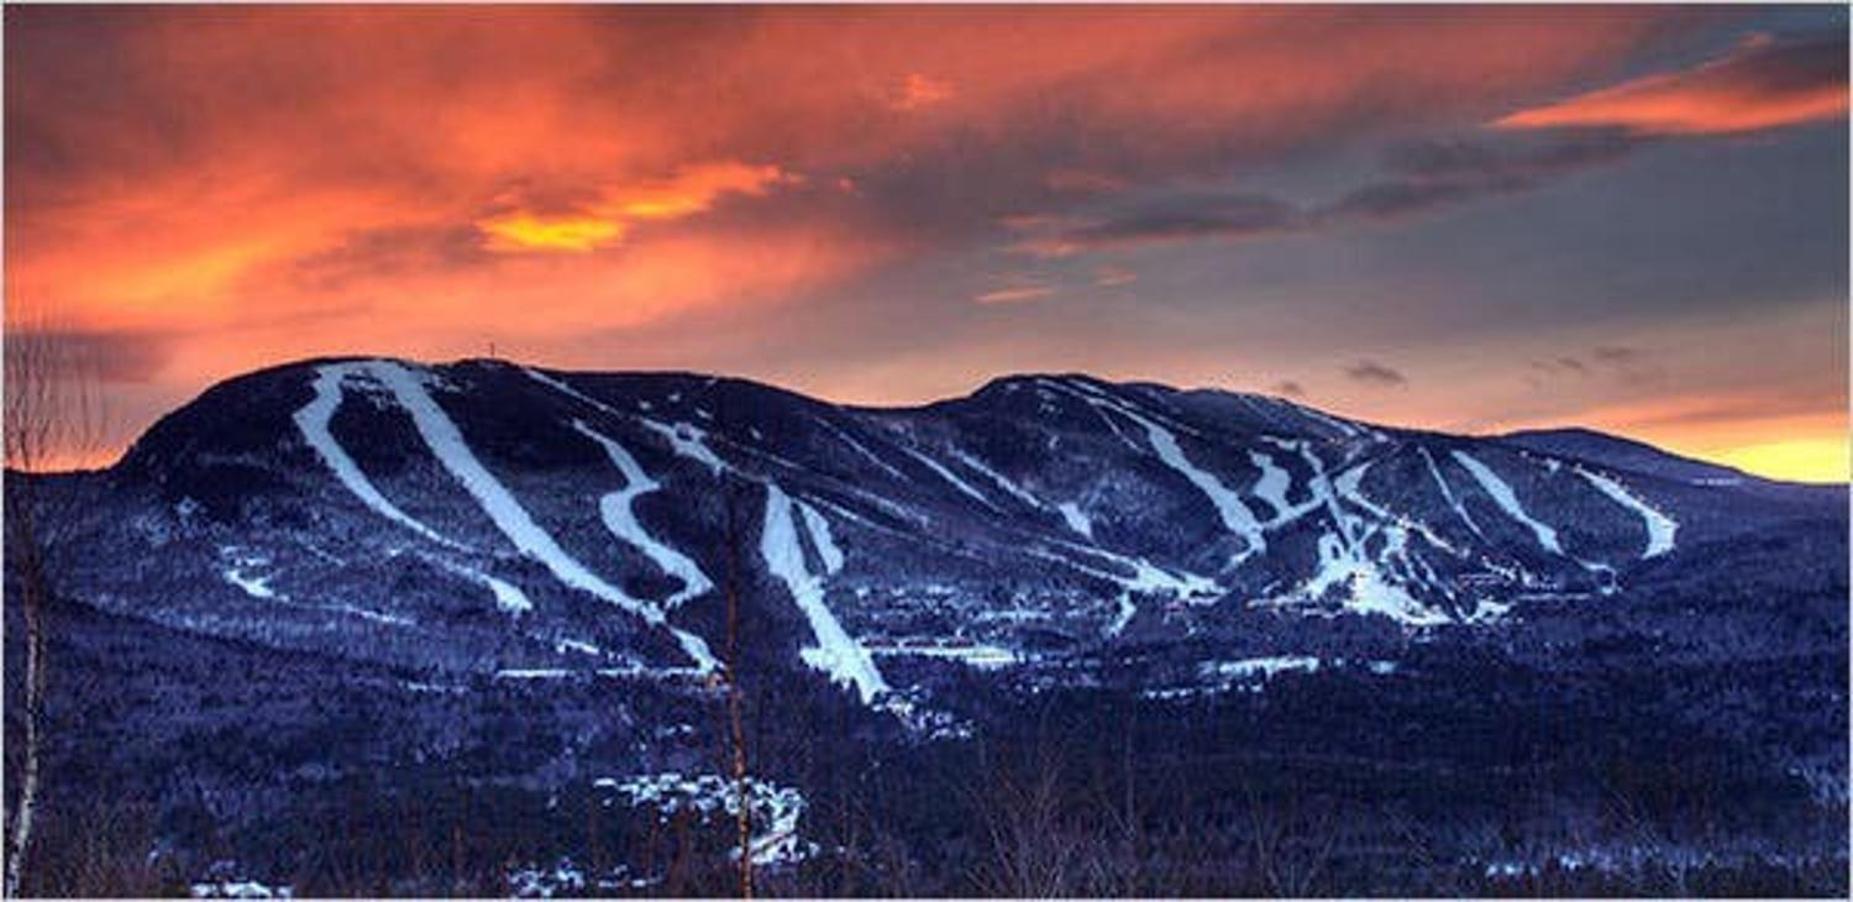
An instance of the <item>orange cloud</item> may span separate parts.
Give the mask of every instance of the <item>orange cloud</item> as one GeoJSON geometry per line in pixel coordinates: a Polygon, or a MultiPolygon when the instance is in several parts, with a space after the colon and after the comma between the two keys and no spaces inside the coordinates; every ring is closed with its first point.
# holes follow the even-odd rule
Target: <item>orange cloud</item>
{"type": "Polygon", "coordinates": [[[680,220],[709,210],[723,195],[763,196],[774,184],[795,184],[800,180],[774,166],[754,166],[733,162],[685,166],[667,179],[607,189],[603,197],[583,213],[548,215],[519,210],[479,219],[475,225],[486,237],[486,249],[504,252],[544,251],[587,252],[623,241],[636,222],[680,220]]]}
{"type": "Polygon", "coordinates": [[[918,73],[908,73],[891,104],[898,110],[909,111],[938,104],[949,99],[955,94],[949,83],[918,73]]]}
{"type": "Polygon", "coordinates": [[[1761,35],[1746,41],[1729,55],[1691,70],[1648,76],[1551,104],[1507,115],[1493,123],[1500,128],[1617,127],[1645,135],[1710,135],[1740,133],[1817,122],[1844,116],[1848,110],[1847,45],[1845,34],[1830,37],[1780,42],[1761,35]]]}
{"type": "Polygon", "coordinates": [[[551,251],[586,252],[621,240],[628,228],[626,223],[586,216],[571,216],[544,218],[528,213],[512,213],[481,220],[476,224],[488,238],[486,248],[498,251],[551,251]]]}

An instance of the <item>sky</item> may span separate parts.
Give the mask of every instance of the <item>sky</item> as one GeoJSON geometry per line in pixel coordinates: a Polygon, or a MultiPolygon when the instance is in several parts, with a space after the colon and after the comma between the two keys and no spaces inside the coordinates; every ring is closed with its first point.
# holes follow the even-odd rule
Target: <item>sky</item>
{"type": "Polygon", "coordinates": [[[908,404],[967,393],[999,374],[1058,371],[1273,394],[1372,422],[1478,434],[1580,424],[1784,479],[1848,478],[1848,26],[1845,7],[258,7],[11,7],[4,9],[5,293],[8,337],[34,332],[90,366],[112,416],[104,442],[66,454],[69,464],[105,463],[154,420],[223,378],[320,354],[388,354],[436,361],[491,355],[563,369],[704,371],[761,379],[841,403],[908,404]]]}

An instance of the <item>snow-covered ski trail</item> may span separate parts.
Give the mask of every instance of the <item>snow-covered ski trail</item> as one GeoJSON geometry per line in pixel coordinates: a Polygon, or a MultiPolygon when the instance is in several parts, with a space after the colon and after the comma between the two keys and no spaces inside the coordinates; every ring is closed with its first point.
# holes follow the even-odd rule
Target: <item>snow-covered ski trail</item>
{"type": "Polygon", "coordinates": [[[643,619],[648,624],[667,629],[698,668],[709,672],[719,665],[701,637],[669,625],[662,610],[650,603],[633,597],[601,578],[559,546],[556,540],[535,522],[518,500],[477,458],[454,423],[429,394],[418,375],[396,363],[381,360],[368,365],[371,374],[411,416],[428,449],[477,502],[490,519],[518,550],[542,563],[561,582],[613,604],[643,619]]]}

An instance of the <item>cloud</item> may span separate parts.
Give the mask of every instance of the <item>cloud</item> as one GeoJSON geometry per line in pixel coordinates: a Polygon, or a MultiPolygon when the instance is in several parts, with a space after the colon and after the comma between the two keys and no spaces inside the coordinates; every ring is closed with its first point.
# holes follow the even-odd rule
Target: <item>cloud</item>
{"type": "Polygon", "coordinates": [[[1039,284],[1029,284],[1014,287],[1002,288],[975,295],[973,300],[981,304],[1007,304],[1022,303],[1040,300],[1053,296],[1056,290],[1050,286],[1039,284]]]}
{"type": "MultiPolygon", "coordinates": [[[[1537,12],[1474,6],[1416,24],[1399,10],[1237,7],[1183,10],[881,7],[853,16],[820,16],[792,8],[495,7],[470,10],[306,7],[9,8],[5,36],[6,304],[39,297],[91,331],[172,336],[162,398],[187,398],[209,380],[276,359],[348,350],[444,357],[478,352],[487,336],[507,347],[585,348],[583,360],[621,366],[629,335],[725,320],[746,331],[787,313],[811,327],[782,353],[804,355],[874,321],[906,319],[902,306],[937,291],[919,277],[993,251],[1001,235],[1059,252],[1207,238],[1258,238],[1324,228],[1319,209],[1258,194],[1253,177],[1289,161],[1405,135],[1464,129],[1609,70],[1683,27],[1688,11],[1637,7],[1537,12]],[[1028,210],[1055,217],[1032,231],[1000,232],[999,217],[1028,210]],[[1217,180],[1213,198],[1167,202],[1162,197],[1217,180]]],[[[718,340],[691,330],[673,366],[714,369],[737,365],[718,340]]]]}
{"type": "Polygon", "coordinates": [[[916,72],[907,75],[896,92],[891,104],[896,110],[911,111],[942,103],[952,98],[955,92],[949,82],[933,78],[916,72]]]}
{"type": "Polygon", "coordinates": [[[1777,39],[1763,34],[1747,39],[1725,56],[1692,69],[1647,76],[1542,106],[1521,110],[1498,119],[1494,126],[1509,129],[1576,127],[1617,127],[1643,135],[1715,135],[1744,133],[1842,118],[1848,109],[1848,43],[1844,26],[1827,33],[1777,39]]]}
{"type": "Polygon", "coordinates": [[[477,220],[476,226],[484,236],[486,249],[501,252],[555,251],[585,253],[620,242],[639,223],[681,219],[708,211],[718,200],[727,195],[764,196],[773,186],[796,183],[800,180],[776,166],[728,161],[684,166],[665,179],[605,188],[599,198],[578,211],[552,215],[519,208],[477,220]]]}
{"type": "Polygon", "coordinates": [[[1044,184],[1054,192],[1070,194],[1100,194],[1118,191],[1126,187],[1128,183],[1124,178],[1107,173],[1073,168],[1057,168],[1044,175],[1044,184]]]}
{"type": "Polygon", "coordinates": [[[1063,257],[1095,250],[1212,240],[1237,241],[1335,229],[1427,215],[1487,197],[1533,190],[1568,174],[1621,161],[1647,141],[1612,130],[1589,129],[1545,136],[1426,139],[1396,143],[1383,156],[1383,167],[1390,177],[1355,187],[1326,205],[1300,205],[1268,195],[1210,190],[1194,193],[1174,191],[1163,198],[1132,200],[1119,209],[1091,220],[1073,215],[1016,215],[1003,221],[1012,231],[1029,234],[1015,245],[1017,251],[1040,257],[1063,257]]]}
{"type": "Polygon", "coordinates": [[[1345,369],[1344,373],[1348,378],[1361,383],[1383,386],[1399,386],[1406,385],[1408,381],[1403,373],[1375,361],[1363,360],[1345,369]]]}
{"type": "Polygon", "coordinates": [[[1174,195],[1111,218],[1024,242],[1019,247],[1038,256],[1061,257],[1088,250],[1207,239],[1227,240],[1286,233],[1302,226],[1301,211],[1285,201],[1259,194],[1208,193],[1191,195],[1174,195]]]}
{"type": "Polygon", "coordinates": [[[1645,142],[1612,129],[1587,129],[1522,141],[1463,138],[1418,140],[1395,145],[1385,154],[1384,165],[1396,177],[1356,188],[1316,215],[1321,221],[1343,223],[1358,220],[1390,220],[1429,213],[1487,197],[1534,190],[1556,179],[1584,170],[1620,162],[1645,142]]]}
{"type": "Polygon", "coordinates": [[[1098,267],[1094,273],[1093,284],[1098,287],[1120,287],[1132,284],[1137,281],[1138,277],[1137,273],[1127,268],[1111,265],[1098,267]]]}
{"type": "Polygon", "coordinates": [[[1590,352],[1591,357],[1601,363],[1617,365],[1623,365],[1639,361],[1646,356],[1647,352],[1639,348],[1628,346],[1605,345],[1596,347],[1590,352]]]}
{"type": "Polygon", "coordinates": [[[1271,390],[1282,397],[1301,398],[1306,395],[1306,391],[1300,383],[1290,380],[1283,380],[1272,384],[1271,390]]]}

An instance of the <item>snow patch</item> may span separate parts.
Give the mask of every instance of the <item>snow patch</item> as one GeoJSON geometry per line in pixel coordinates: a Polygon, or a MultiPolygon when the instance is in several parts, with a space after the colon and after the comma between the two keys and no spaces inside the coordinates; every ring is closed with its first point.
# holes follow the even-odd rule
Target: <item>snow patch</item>
{"type": "MultiPolygon", "coordinates": [[[[796,788],[778,786],[749,776],[736,780],[715,774],[691,776],[670,772],[624,779],[602,778],[594,781],[594,788],[621,795],[631,807],[651,809],[666,822],[683,812],[693,813],[704,824],[724,814],[730,821],[741,813],[743,802],[752,830],[747,842],[749,859],[755,866],[770,867],[798,864],[816,853],[816,846],[799,837],[799,824],[806,808],[806,800],[796,788]]],[[[734,848],[731,856],[738,861],[739,849],[734,848]]]]}

